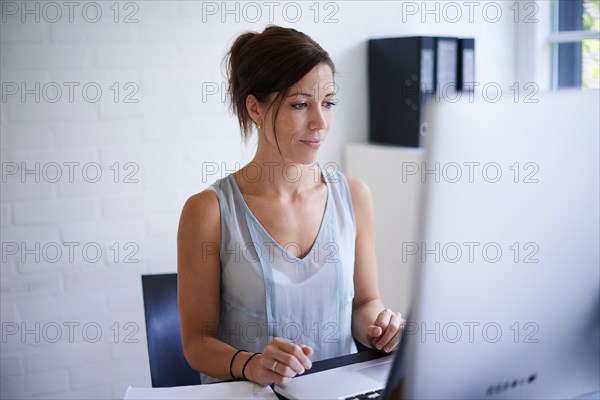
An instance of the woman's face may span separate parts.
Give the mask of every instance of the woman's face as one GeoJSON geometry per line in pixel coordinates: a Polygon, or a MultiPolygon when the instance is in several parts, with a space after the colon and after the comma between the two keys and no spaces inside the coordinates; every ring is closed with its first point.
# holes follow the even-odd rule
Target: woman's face
{"type": "Polygon", "coordinates": [[[310,164],[316,161],[317,152],[324,141],[333,119],[333,108],[336,103],[333,78],[331,68],[323,63],[316,66],[298,82],[291,87],[282,102],[275,122],[277,138],[276,143],[272,123],[272,108],[266,113],[265,124],[265,135],[270,149],[281,153],[285,161],[303,164],[310,164]],[[279,150],[276,148],[279,143],[279,150]]]}

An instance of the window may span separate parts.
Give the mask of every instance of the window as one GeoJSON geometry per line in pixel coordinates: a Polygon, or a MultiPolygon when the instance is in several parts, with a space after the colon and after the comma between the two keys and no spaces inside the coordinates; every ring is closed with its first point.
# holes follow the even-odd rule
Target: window
{"type": "Polygon", "coordinates": [[[553,67],[552,65],[553,87],[558,89],[569,88],[600,89],[600,0],[555,0],[553,11],[553,32],[550,37],[552,48],[553,67]]]}

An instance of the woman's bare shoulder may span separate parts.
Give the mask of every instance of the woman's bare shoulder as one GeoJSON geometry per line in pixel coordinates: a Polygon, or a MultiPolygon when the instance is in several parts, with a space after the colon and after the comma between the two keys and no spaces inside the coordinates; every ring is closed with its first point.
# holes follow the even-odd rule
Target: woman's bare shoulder
{"type": "Polygon", "coordinates": [[[193,195],[188,198],[183,207],[180,220],[180,233],[192,233],[206,235],[216,238],[220,237],[220,216],[219,201],[216,193],[213,190],[208,189],[193,195]]]}
{"type": "Polygon", "coordinates": [[[369,186],[361,179],[355,176],[351,175],[345,175],[348,185],[350,193],[353,203],[357,206],[371,201],[371,192],[369,186]]]}

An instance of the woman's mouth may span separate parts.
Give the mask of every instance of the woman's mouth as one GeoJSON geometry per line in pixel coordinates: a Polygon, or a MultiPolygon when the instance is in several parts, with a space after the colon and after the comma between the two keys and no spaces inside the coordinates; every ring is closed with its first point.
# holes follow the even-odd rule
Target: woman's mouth
{"type": "Polygon", "coordinates": [[[321,145],[322,141],[320,140],[303,140],[299,141],[301,142],[312,149],[319,149],[319,148],[321,145]]]}

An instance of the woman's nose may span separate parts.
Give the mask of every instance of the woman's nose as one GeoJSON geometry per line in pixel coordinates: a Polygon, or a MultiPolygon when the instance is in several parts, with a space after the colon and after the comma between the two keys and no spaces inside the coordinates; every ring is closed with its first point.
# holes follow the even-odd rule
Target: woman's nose
{"type": "Polygon", "coordinates": [[[309,127],[311,129],[318,129],[325,130],[327,127],[327,121],[324,113],[321,107],[315,107],[312,112],[309,127]]]}

